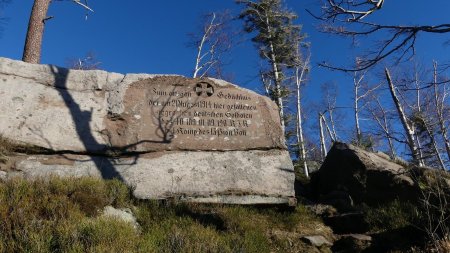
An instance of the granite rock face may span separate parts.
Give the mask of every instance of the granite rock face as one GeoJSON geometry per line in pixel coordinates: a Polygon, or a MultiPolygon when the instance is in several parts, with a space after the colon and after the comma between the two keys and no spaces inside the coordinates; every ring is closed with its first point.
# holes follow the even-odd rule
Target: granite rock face
{"type": "Polygon", "coordinates": [[[294,170],[284,142],[277,106],[267,98],[227,82],[215,79],[191,79],[175,75],[121,74],[95,70],[86,71],[65,69],[50,65],[29,64],[0,57],[0,132],[3,138],[12,140],[21,145],[34,146],[46,150],[47,155],[33,155],[16,159],[13,168],[6,177],[21,176],[29,178],[43,177],[53,174],[64,176],[96,176],[106,178],[118,177],[134,188],[134,193],[137,197],[154,199],[178,197],[194,201],[236,203],[287,203],[294,195],[294,170]]]}
{"type": "Polygon", "coordinates": [[[78,155],[35,155],[16,161],[15,165],[17,172],[10,177],[18,175],[29,179],[38,178],[47,178],[51,175],[56,175],[64,177],[76,177],[89,176],[103,178],[119,178],[134,188],[134,196],[144,199],[183,198],[198,199],[195,201],[221,202],[220,199],[230,199],[234,196],[257,195],[260,203],[263,199],[271,199],[282,202],[282,198],[287,195],[294,196],[292,189],[293,182],[290,158],[281,150],[261,151],[247,151],[209,152],[202,151],[190,152],[191,151],[157,152],[131,157],[113,158],[78,155]],[[214,196],[223,196],[218,199],[214,196]]]}
{"type": "Polygon", "coordinates": [[[165,76],[141,74],[124,75],[95,70],[91,71],[69,70],[48,65],[36,65],[0,58],[0,106],[1,116],[0,131],[4,137],[57,151],[67,150],[81,152],[102,153],[110,149],[119,149],[125,152],[144,152],[166,150],[239,150],[285,148],[276,105],[267,98],[223,81],[212,79],[190,79],[179,76],[165,76]]]}

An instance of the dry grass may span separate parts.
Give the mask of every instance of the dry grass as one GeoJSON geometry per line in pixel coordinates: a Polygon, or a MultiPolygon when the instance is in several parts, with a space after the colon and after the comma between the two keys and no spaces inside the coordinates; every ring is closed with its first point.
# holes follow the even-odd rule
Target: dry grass
{"type": "Polygon", "coordinates": [[[14,151],[14,143],[6,139],[0,135],[0,163],[4,163],[8,160],[8,156],[10,156],[14,151]]]}
{"type": "MultiPolygon", "coordinates": [[[[330,239],[331,230],[322,230],[324,226],[321,221],[302,206],[288,210],[280,208],[263,208],[239,206],[165,203],[132,199],[129,188],[117,180],[107,181],[92,178],[70,179],[51,178],[50,180],[39,180],[31,182],[18,179],[11,180],[0,184],[0,248],[0,252],[320,252],[319,250],[300,241],[300,237],[305,234],[321,234],[330,239]],[[99,212],[107,205],[131,208],[141,227],[138,231],[130,224],[102,217],[99,212]]],[[[329,252],[328,248],[321,252],[329,252]]]]}
{"type": "Polygon", "coordinates": [[[0,134],[0,164],[5,163],[9,160],[10,157],[17,153],[28,154],[47,154],[52,153],[52,151],[41,147],[25,144],[21,144],[16,142],[12,140],[10,140],[4,137],[0,134]]]}

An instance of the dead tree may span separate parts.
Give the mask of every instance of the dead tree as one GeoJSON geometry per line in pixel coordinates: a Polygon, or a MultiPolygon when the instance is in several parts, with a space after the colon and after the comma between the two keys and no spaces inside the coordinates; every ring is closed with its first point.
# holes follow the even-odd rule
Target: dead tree
{"type": "Polygon", "coordinates": [[[364,87],[364,83],[363,81],[367,72],[357,72],[355,71],[353,75],[353,89],[354,93],[353,100],[353,109],[355,124],[356,142],[359,146],[361,144],[362,134],[360,123],[360,114],[361,110],[365,107],[366,103],[360,104],[362,101],[374,91],[379,88],[380,84],[371,88],[368,87],[364,87]],[[361,89],[365,88],[365,92],[361,89]]]}
{"type": "Polygon", "coordinates": [[[397,94],[396,88],[393,83],[388,68],[385,68],[385,74],[391,96],[399,117],[403,128],[407,138],[407,144],[409,148],[412,155],[413,160],[416,164],[420,166],[424,166],[424,165],[419,153],[419,149],[416,142],[416,133],[413,124],[410,123],[397,94]]]}
{"type": "Polygon", "coordinates": [[[210,73],[215,69],[219,68],[222,63],[221,56],[232,48],[232,34],[229,25],[231,18],[228,12],[219,13],[213,12],[208,14],[204,15],[199,33],[195,33],[189,34],[192,40],[189,45],[195,48],[197,52],[193,72],[193,78],[209,76],[214,76],[221,79],[220,73],[210,73]]]}
{"type": "MultiPolygon", "coordinates": [[[[332,128],[330,128],[329,124],[328,124],[326,115],[328,114],[328,118],[330,119],[330,110],[327,109],[323,111],[318,113],[319,119],[320,140],[320,145],[321,155],[322,159],[325,159],[328,150],[327,149],[326,140],[327,142],[326,133],[331,143],[332,144],[337,141],[337,136],[335,132],[333,134],[332,128]]],[[[334,121],[332,121],[331,125],[334,125],[334,121]]],[[[331,108],[331,111],[335,109],[331,108]]]]}
{"type": "Polygon", "coordinates": [[[323,121],[329,136],[332,142],[338,141],[338,136],[336,128],[335,116],[334,111],[343,107],[336,107],[337,93],[337,87],[335,83],[326,83],[322,85],[323,99],[323,106],[326,109],[322,111],[323,121]]]}
{"type": "Polygon", "coordinates": [[[368,110],[377,124],[378,126],[381,130],[383,135],[386,139],[388,143],[389,151],[389,155],[391,159],[395,159],[396,157],[396,153],[393,142],[394,138],[391,131],[389,121],[388,112],[384,107],[380,101],[379,97],[374,96],[372,95],[371,97],[372,103],[374,106],[368,110]]]}
{"type": "Polygon", "coordinates": [[[381,35],[384,39],[373,45],[368,46],[371,52],[356,66],[352,67],[339,67],[326,63],[320,65],[330,68],[345,71],[358,71],[367,69],[384,59],[392,55],[397,54],[397,61],[409,54],[413,54],[416,40],[419,34],[424,33],[428,33],[441,34],[450,32],[450,24],[424,25],[415,25],[383,24],[370,22],[367,17],[373,15],[381,10],[386,1],[383,0],[326,0],[321,14],[316,15],[309,11],[311,15],[323,21],[322,31],[329,33],[345,36],[355,39],[361,37],[381,35]]]}
{"type": "Polygon", "coordinates": [[[425,165],[429,165],[445,169],[445,164],[442,158],[441,150],[436,139],[437,135],[435,130],[437,125],[436,121],[435,112],[436,108],[434,108],[431,89],[432,84],[428,83],[425,84],[418,70],[418,66],[414,62],[414,72],[411,80],[406,80],[406,82],[402,88],[404,90],[400,94],[403,99],[405,105],[409,107],[409,117],[410,123],[414,126],[416,141],[420,158],[425,165]],[[411,92],[412,90],[412,96],[408,98],[406,93],[411,92]]]}
{"type": "Polygon", "coordinates": [[[325,142],[324,125],[324,118],[323,113],[320,113],[319,111],[318,120],[319,118],[320,142],[320,150],[322,161],[324,160],[327,154],[326,141],[325,142]]]}
{"type": "Polygon", "coordinates": [[[300,49],[298,46],[297,52],[298,62],[295,66],[296,102],[297,111],[296,116],[297,121],[296,128],[296,133],[298,149],[298,155],[299,161],[303,162],[304,173],[306,177],[309,177],[309,173],[308,168],[306,157],[305,143],[303,131],[302,113],[301,98],[301,88],[302,84],[306,81],[305,77],[309,71],[310,53],[304,61],[300,59],[300,49]]]}
{"type": "Polygon", "coordinates": [[[85,56],[84,58],[70,59],[67,60],[67,68],[71,69],[82,70],[95,70],[100,69],[101,62],[98,60],[96,55],[92,52],[88,52],[85,56]]]}
{"type": "MultiPolygon", "coordinates": [[[[52,1],[50,0],[34,0],[34,2],[29,20],[27,33],[24,48],[22,59],[24,62],[35,63],[40,63],[42,48],[42,43],[45,25],[45,23],[53,17],[51,16],[47,16],[49,6],[52,1]]],[[[92,12],[92,10],[87,4],[87,0],[84,1],[84,3],[80,2],[82,0],[71,0],[75,3],[92,12]]]]}
{"type": "Polygon", "coordinates": [[[448,96],[449,92],[446,81],[442,83],[443,87],[440,91],[439,86],[438,79],[437,66],[438,68],[437,62],[433,62],[433,95],[434,101],[437,120],[441,136],[443,140],[448,159],[450,162],[450,139],[448,136],[448,129],[449,125],[448,121],[449,117],[448,112],[447,114],[444,112],[448,111],[448,107],[446,107],[446,100],[448,96]]]}

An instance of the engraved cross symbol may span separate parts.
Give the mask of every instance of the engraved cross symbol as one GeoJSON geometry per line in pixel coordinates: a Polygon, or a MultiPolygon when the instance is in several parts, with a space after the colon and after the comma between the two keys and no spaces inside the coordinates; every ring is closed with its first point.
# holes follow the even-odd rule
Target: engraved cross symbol
{"type": "Polygon", "coordinates": [[[194,88],[194,90],[198,96],[205,96],[205,95],[209,97],[213,95],[214,91],[214,87],[210,84],[205,82],[199,82],[201,83],[197,83],[197,84],[194,88]]]}

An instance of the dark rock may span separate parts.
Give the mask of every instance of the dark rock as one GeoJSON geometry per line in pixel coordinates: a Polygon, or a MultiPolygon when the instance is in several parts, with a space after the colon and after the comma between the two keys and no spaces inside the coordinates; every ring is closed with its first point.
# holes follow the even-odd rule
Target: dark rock
{"type": "Polygon", "coordinates": [[[365,252],[409,252],[412,247],[417,247],[422,248],[429,242],[424,231],[416,227],[416,225],[409,225],[409,226],[393,229],[388,230],[373,234],[371,234],[372,240],[371,246],[365,252]]]}
{"type": "Polygon", "coordinates": [[[419,188],[415,185],[406,168],[372,152],[369,152],[357,147],[343,143],[335,143],[329,152],[320,170],[313,174],[311,180],[311,188],[313,197],[317,200],[324,198],[330,203],[329,198],[335,196],[338,202],[339,207],[344,208],[348,208],[350,204],[355,204],[366,203],[370,205],[376,205],[398,199],[408,201],[416,201],[419,195],[419,188]],[[336,196],[336,192],[340,192],[340,196],[336,196]],[[349,194],[346,197],[344,193],[349,194]]]}
{"type": "Polygon", "coordinates": [[[368,231],[369,227],[367,223],[365,222],[363,213],[356,212],[354,213],[349,213],[339,214],[323,218],[326,225],[332,228],[334,233],[340,234],[355,233],[363,233],[368,231]]]}
{"type": "Polygon", "coordinates": [[[335,191],[331,191],[330,193],[323,195],[320,196],[319,201],[324,204],[333,206],[342,212],[345,212],[354,210],[354,203],[352,198],[346,191],[342,191],[336,190],[335,191]]]}
{"type": "Polygon", "coordinates": [[[338,241],[336,241],[332,248],[333,252],[343,252],[341,253],[348,252],[361,252],[369,248],[372,242],[372,238],[369,236],[361,234],[345,234],[347,235],[342,235],[338,241]]]}

